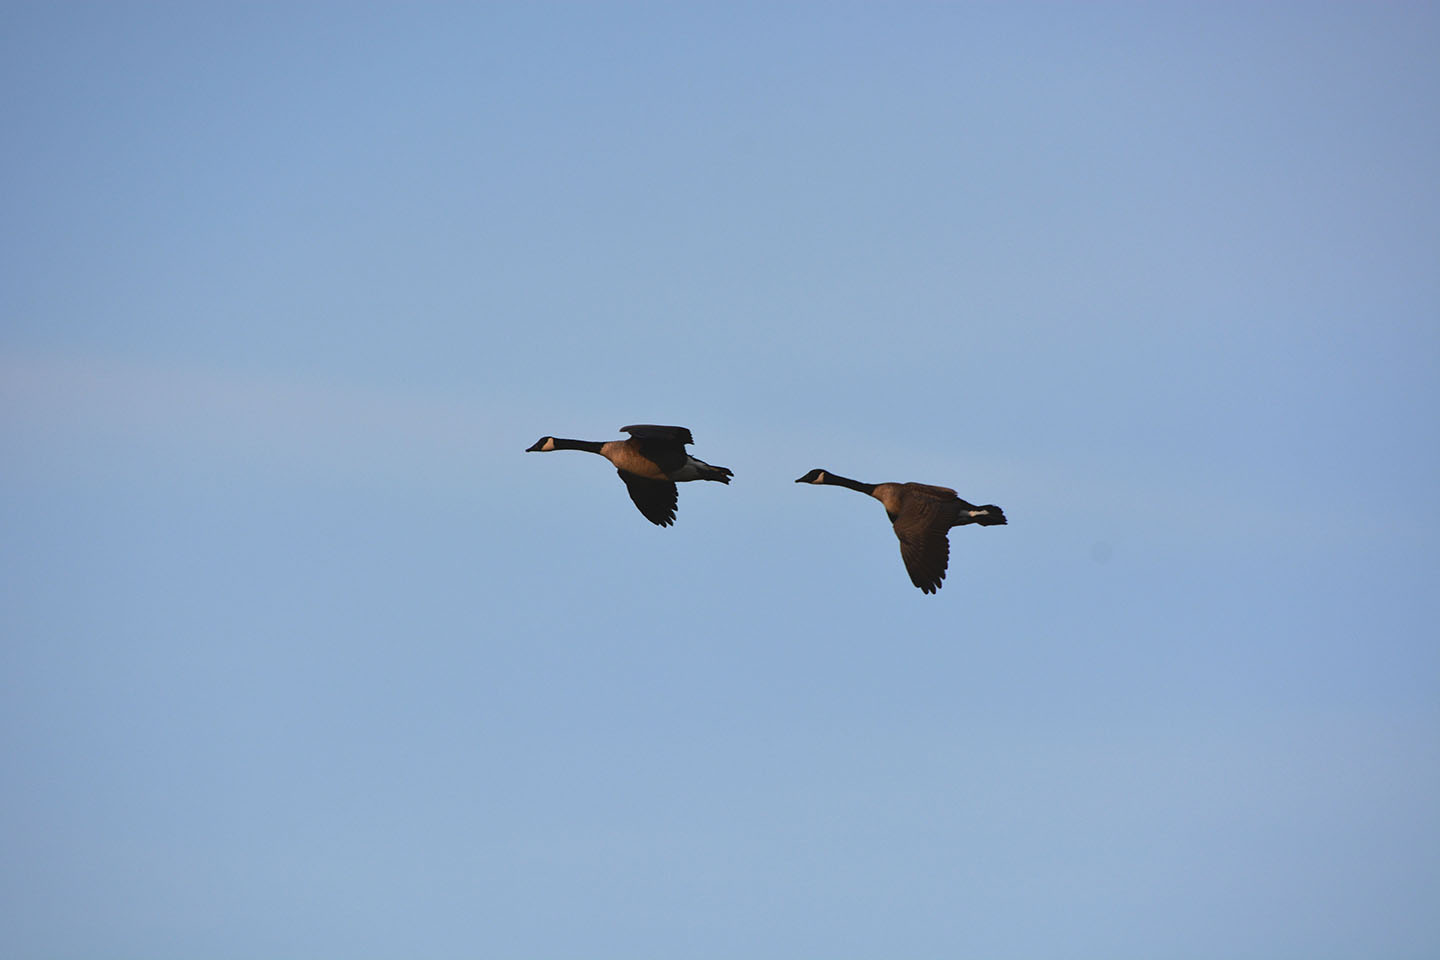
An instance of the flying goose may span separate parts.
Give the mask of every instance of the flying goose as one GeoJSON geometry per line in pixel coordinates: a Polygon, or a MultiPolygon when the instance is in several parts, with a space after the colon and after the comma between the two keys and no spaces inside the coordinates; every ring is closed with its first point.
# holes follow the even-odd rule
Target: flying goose
{"type": "Polygon", "coordinates": [[[872,496],[884,505],[900,545],[903,560],[912,582],[926,594],[938,591],[946,574],[949,552],[947,532],[951,527],[971,524],[1002,525],[1007,523],[1003,511],[996,505],[975,506],[960,498],[954,489],[917,483],[891,483],[869,484],[843,477],[823,469],[813,469],[794,482],[846,487],[872,496]]]}
{"type": "Polygon", "coordinates": [[[629,439],[604,442],[567,439],[545,436],[528,448],[526,452],[546,452],[558,450],[579,450],[599,454],[611,462],[626,485],[630,498],[646,519],[659,526],[668,526],[674,522],[678,498],[676,483],[695,480],[712,480],[727,484],[733,474],[730,469],[710,465],[689,455],[683,447],[694,442],[690,430],[686,427],[642,424],[622,427],[619,431],[630,434],[629,439]]]}

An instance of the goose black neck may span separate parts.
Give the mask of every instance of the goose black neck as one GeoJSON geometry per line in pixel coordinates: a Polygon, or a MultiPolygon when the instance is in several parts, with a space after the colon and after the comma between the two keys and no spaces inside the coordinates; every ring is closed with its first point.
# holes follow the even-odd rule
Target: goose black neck
{"type": "Polygon", "coordinates": [[[827,472],[821,483],[838,485],[867,494],[873,494],[876,485],[862,482],[827,472]]]}
{"type": "Polygon", "coordinates": [[[554,450],[577,450],[600,454],[603,442],[557,438],[553,438],[554,450]]]}

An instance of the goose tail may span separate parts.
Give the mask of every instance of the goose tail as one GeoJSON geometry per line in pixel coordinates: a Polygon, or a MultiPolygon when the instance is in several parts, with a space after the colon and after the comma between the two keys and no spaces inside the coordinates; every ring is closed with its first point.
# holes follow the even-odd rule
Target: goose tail
{"type": "Polygon", "coordinates": [[[991,504],[962,509],[962,524],[974,523],[985,526],[996,525],[1004,525],[1008,522],[1003,511],[999,506],[991,504]]]}
{"type": "Polygon", "coordinates": [[[710,465],[702,462],[697,461],[701,468],[700,479],[717,481],[727,485],[734,473],[729,468],[710,465]]]}

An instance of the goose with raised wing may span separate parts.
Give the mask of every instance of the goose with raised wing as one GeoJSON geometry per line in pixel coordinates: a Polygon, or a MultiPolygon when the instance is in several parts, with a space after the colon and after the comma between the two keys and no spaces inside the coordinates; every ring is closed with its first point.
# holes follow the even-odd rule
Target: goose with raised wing
{"type": "Polygon", "coordinates": [[[629,439],[600,442],[544,436],[525,452],[547,452],[559,450],[578,450],[602,455],[614,465],[634,504],[649,521],[660,526],[670,526],[675,520],[678,497],[676,483],[697,480],[709,480],[728,484],[733,473],[730,469],[711,465],[691,456],[684,448],[695,441],[688,427],[640,424],[620,428],[620,432],[629,434],[629,439]]]}
{"type": "Polygon", "coordinates": [[[794,482],[845,487],[872,496],[883,504],[899,541],[904,564],[914,585],[927,594],[939,591],[946,574],[949,555],[948,532],[951,527],[973,524],[986,526],[1007,524],[1002,508],[992,504],[976,506],[960,498],[954,489],[918,483],[862,483],[817,467],[794,482]]]}

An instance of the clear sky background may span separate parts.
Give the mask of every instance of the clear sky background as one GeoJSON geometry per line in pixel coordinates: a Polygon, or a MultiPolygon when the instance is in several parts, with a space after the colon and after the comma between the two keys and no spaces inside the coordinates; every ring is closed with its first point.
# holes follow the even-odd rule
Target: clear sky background
{"type": "Polygon", "coordinates": [[[1432,4],[677,4],[473,5],[21,3],[0,9],[0,565],[0,954],[16,960],[338,958],[1432,958],[1440,954],[1440,510],[1440,108],[1440,9],[1432,4]],[[794,485],[813,466],[858,478],[937,483],[1007,510],[1010,526],[954,530],[949,580],[936,597],[911,587],[881,505],[849,491],[794,485]],[[581,453],[523,454],[540,435],[608,440],[636,421],[690,426],[698,456],[736,471],[732,485],[683,485],[676,527],[651,527],[604,460],[581,453]]]}

